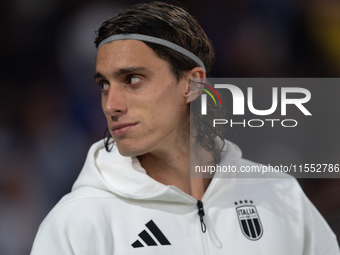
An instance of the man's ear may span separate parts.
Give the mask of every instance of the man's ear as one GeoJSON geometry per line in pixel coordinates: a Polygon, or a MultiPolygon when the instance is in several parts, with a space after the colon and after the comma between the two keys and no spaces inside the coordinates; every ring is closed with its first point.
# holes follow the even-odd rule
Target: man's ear
{"type": "Polygon", "coordinates": [[[201,67],[195,67],[187,73],[185,79],[186,85],[184,94],[186,101],[186,103],[189,103],[193,101],[201,94],[202,90],[198,88],[203,88],[202,82],[203,83],[205,83],[206,79],[206,75],[204,71],[201,67]]]}

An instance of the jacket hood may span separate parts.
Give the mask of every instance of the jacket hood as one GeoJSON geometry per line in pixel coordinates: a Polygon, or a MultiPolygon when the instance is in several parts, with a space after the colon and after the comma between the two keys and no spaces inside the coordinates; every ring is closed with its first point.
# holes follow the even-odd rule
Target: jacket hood
{"type": "MultiPolygon", "coordinates": [[[[117,196],[130,199],[156,200],[188,203],[188,200],[192,202],[193,198],[180,190],[176,187],[171,185],[165,185],[155,180],[149,176],[141,165],[137,157],[123,157],[120,153],[115,145],[109,153],[106,150],[102,139],[91,146],[82,170],[72,188],[72,191],[82,187],[90,187],[112,193],[117,196]]],[[[220,165],[229,164],[235,164],[241,158],[242,154],[238,146],[226,140],[225,145],[222,151],[220,165]]]]}

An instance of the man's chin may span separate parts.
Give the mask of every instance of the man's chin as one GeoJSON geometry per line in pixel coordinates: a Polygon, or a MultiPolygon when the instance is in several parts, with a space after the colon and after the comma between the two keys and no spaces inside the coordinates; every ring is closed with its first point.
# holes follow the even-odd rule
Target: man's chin
{"type": "Polygon", "coordinates": [[[140,150],[134,147],[131,148],[130,146],[119,146],[117,143],[117,147],[119,152],[122,156],[129,157],[140,156],[145,154],[144,150],[140,150]]]}

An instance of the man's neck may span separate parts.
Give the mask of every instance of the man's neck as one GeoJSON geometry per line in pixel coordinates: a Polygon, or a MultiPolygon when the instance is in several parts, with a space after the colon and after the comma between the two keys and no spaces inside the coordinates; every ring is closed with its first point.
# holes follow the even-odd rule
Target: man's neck
{"type": "Polygon", "coordinates": [[[141,164],[149,176],[161,183],[175,186],[184,192],[192,196],[197,200],[201,200],[205,192],[211,181],[211,178],[190,178],[190,161],[198,159],[200,161],[204,160],[205,162],[212,161],[211,154],[204,150],[205,149],[196,150],[196,154],[194,157],[188,148],[180,148],[169,150],[156,153],[150,153],[143,155],[140,159],[141,164]]]}

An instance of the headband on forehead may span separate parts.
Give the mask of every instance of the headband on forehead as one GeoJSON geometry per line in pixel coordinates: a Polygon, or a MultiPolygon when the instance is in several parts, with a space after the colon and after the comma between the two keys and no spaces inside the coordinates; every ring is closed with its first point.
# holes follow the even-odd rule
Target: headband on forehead
{"type": "Polygon", "coordinates": [[[153,43],[165,46],[179,52],[195,61],[206,73],[206,70],[204,65],[202,61],[195,55],[189,51],[182,47],[169,41],[162,39],[150,36],[138,34],[117,34],[108,37],[102,41],[101,42],[98,47],[98,49],[105,44],[113,41],[130,39],[144,41],[153,43]]]}

